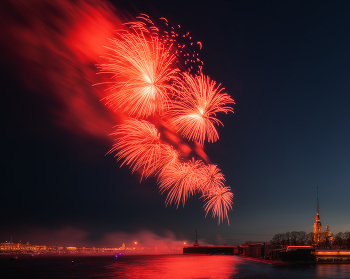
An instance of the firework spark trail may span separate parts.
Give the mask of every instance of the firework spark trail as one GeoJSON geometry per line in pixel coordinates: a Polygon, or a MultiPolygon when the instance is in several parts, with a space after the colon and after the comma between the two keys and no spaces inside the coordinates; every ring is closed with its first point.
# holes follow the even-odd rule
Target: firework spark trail
{"type": "Polygon", "coordinates": [[[148,121],[129,118],[122,124],[118,125],[116,131],[112,135],[116,136],[116,142],[113,147],[108,153],[116,152],[117,161],[123,160],[121,166],[125,165],[129,165],[133,173],[138,169],[142,169],[142,173],[141,180],[143,176],[147,177],[156,171],[154,167],[160,160],[162,152],[166,147],[160,141],[160,135],[154,125],[148,121]]]}
{"type": "Polygon", "coordinates": [[[231,189],[229,186],[225,187],[219,186],[213,188],[205,195],[204,196],[206,202],[204,206],[204,211],[205,209],[206,215],[206,217],[210,210],[212,211],[212,216],[213,218],[218,217],[218,225],[221,222],[226,218],[229,225],[228,210],[232,209],[232,204],[233,192],[232,194],[231,189]]]}
{"type": "Polygon", "coordinates": [[[226,181],[223,174],[222,174],[220,169],[215,165],[211,164],[207,165],[206,164],[203,171],[203,175],[204,175],[202,184],[200,185],[200,189],[199,189],[203,194],[204,195],[208,194],[211,190],[217,187],[224,187],[225,181],[226,181]]]}
{"type": "Polygon", "coordinates": [[[123,160],[121,166],[125,165],[129,165],[133,173],[134,172],[141,169],[142,177],[146,178],[151,175],[157,175],[167,168],[171,164],[173,164],[178,161],[179,152],[173,149],[170,145],[161,142],[160,138],[160,134],[153,124],[145,120],[138,120],[133,118],[129,118],[122,124],[118,125],[114,133],[110,134],[116,137],[114,146],[108,153],[108,154],[116,152],[117,161],[123,160]]]}
{"type": "Polygon", "coordinates": [[[197,190],[202,181],[203,173],[203,162],[199,160],[194,161],[193,157],[190,161],[185,163],[177,162],[168,166],[161,174],[159,177],[158,182],[161,194],[168,190],[168,194],[166,200],[166,205],[170,204],[174,202],[178,208],[181,201],[183,206],[188,198],[196,193],[197,190]]]}
{"type": "Polygon", "coordinates": [[[192,76],[186,73],[182,73],[182,79],[177,79],[175,87],[178,89],[174,92],[178,95],[176,100],[173,103],[168,113],[172,119],[179,132],[186,138],[190,140],[197,141],[202,145],[206,139],[210,142],[215,142],[220,138],[214,125],[223,125],[221,121],[216,118],[216,113],[221,112],[233,112],[233,109],[226,104],[234,104],[234,102],[230,96],[225,93],[221,93],[223,89],[208,77],[202,74],[196,76],[192,76]]]}
{"type": "Polygon", "coordinates": [[[176,56],[170,52],[172,45],[167,47],[159,40],[158,36],[150,34],[147,28],[142,24],[131,23],[127,30],[120,30],[117,37],[110,40],[111,46],[106,48],[112,52],[106,55],[106,57],[110,63],[100,65],[101,73],[109,73],[113,74],[114,83],[110,88],[114,92],[106,97],[107,104],[116,110],[119,110],[137,118],[141,118],[154,115],[155,112],[160,113],[167,108],[170,100],[168,94],[172,88],[171,81],[177,78],[178,69],[172,67],[176,56]]]}
{"type": "Polygon", "coordinates": [[[157,162],[154,162],[153,167],[154,171],[156,174],[161,176],[166,170],[175,164],[179,162],[179,152],[173,149],[170,145],[166,144],[162,144],[161,147],[161,153],[157,162]]]}
{"type": "Polygon", "coordinates": [[[232,201],[233,195],[230,191],[231,187],[224,187],[225,180],[224,176],[216,165],[206,165],[200,160],[195,161],[192,157],[192,160],[186,163],[182,163],[178,161],[173,161],[173,163],[164,168],[159,177],[158,182],[161,193],[168,191],[168,194],[166,200],[166,205],[173,203],[175,203],[178,208],[180,202],[184,204],[189,197],[201,191],[203,197],[206,201],[204,208],[207,216],[208,212],[212,211],[212,217],[218,217],[218,223],[220,224],[224,218],[227,218],[229,224],[228,213],[228,209],[232,209],[232,201]]]}

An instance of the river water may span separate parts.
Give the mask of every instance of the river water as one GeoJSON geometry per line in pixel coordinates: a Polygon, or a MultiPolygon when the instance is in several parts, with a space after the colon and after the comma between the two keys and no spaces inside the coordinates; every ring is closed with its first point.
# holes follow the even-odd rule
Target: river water
{"type": "Polygon", "coordinates": [[[10,255],[0,255],[0,278],[101,278],[192,278],[252,278],[256,279],[265,278],[284,278],[289,279],[320,278],[350,278],[350,264],[319,264],[299,266],[273,265],[244,259],[237,256],[210,255],[122,255],[116,258],[112,255],[95,256],[67,255],[35,255],[33,258],[28,255],[19,255],[19,260],[10,260],[10,255]]]}

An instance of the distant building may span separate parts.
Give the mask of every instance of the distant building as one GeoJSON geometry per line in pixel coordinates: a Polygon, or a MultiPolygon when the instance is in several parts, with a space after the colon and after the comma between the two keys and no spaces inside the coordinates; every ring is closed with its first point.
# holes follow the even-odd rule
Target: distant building
{"type": "Polygon", "coordinates": [[[324,239],[326,239],[330,237],[331,237],[331,230],[330,232],[329,227],[327,223],[326,229],[324,233],[324,239]]]}
{"type": "Polygon", "coordinates": [[[289,246],[285,249],[275,249],[270,251],[270,258],[273,260],[279,260],[287,262],[294,262],[298,261],[309,262],[309,261],[314,262],[316,258],[314,254],[316,249],[312,246],[289,246]]]}
{"type": "Polygon", "coordinates": [[[317,189],[317,207],[316,220],[314,224],[314,230],[313,239],[313,243],[316,244],[320,241],[322,240],[322,225],[320,221],[319,211],[318,194],[318,186],[317,189]]]}
{"type": "Polygon", "coordinates": [[[320,244],[325,245],[327,246],[332,244],[334,237],[333,239],[332,234],[329,228],[328,224],[327,223],[326,229],[323,234],[323,238],[322,235],[322,225],[320,220],[319,211],[318,191],[318,186],[317,189],[317,208],[316,219],[314,225],[314,230],[313,234],[312,243],[315,245],[320,244]]]}
{"type": "Polygon", "coordinates": [[[0,253],[17,252],[36,252],[45,251],[47,250],[47,246],[32,245],[27,242],[26,244],[24,243],[13,243],[12,241],[10,242],[0,243],[0,253]]]}
{"type": "Polygon", "coordinates": [[[329,227],[327,223],[326,229],[324,233],[324,239],[326,247],[327,247],[333,244],[334,238],[333,236],[332,238],[332,234],[330,230],[329,231],[329,227]]]}
{"type": "Polygon", "coordinates": [[[265,253],[265,250],[266,246],[265,242],[255,242],[242,247],[242,255],[250,257],[259,258],[264,257],[265,253]]]}
{"type": "Polygon", "coordinates": [[[196,232],[196,239],[194,244],[192,245],[195,246],[199,246],[199,244],[197,240],[197,229],[196,232]]]}

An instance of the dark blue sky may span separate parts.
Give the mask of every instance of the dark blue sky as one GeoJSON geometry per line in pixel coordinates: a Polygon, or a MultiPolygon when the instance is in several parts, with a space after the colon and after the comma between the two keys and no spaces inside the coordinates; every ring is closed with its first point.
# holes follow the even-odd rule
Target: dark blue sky
{"type": "MultiPolygon", "coordinates": [[[[21,69],[21,56],[12,51],[5,39],[5,30],[1,37],[1,59],[3,139],[3,161],[0,211],[4,213],[0,235],[0,241],[8,240],[11,235],[25,241],[34,241],[25,233],[33,227],[55,231],[69,226],[88,233],[86,241],[96,241],[103,238],[106,233],[119,232],[133,233],[145,229],[161,236],[172,230],[177,239],[194,240],[194,232],[197,228],[203,243],[224,244],[238,244],[248,240],[262,241],[269,240],[277,233],[296,230],[312,231],[316,213],[316,187],[319,187],[320,217],[324,228],[328,222],[332,232],[350,231],[349,206],[350,186],[350,20],[348,14],[350,3],[346,1],[217,1],[177,1],[173,3],[165,1],[112,1],[119,11],[136,15],[140,12],[156,17],[163,17],[189,31],[203,46],[200,54],[204,64],[203,72],[224,86],[235,101],[234,109],[235,113],[219,117],[225,126],[219,128],[220,141],[205,145],[205,150],[212,162],[221,168],[234,194],[233,210],[229,213],[230,227],[225,222],[218,227],[216,218],[204,217],[203,202],[198,196],[190,198],[184,207],[164,206],[165,196],[159,194],[155,179],[149,179],[139,185],[139,177],[131,174],[128,168],[120,166],[111,155],[104,156],[112,143],[104,137],[80,134],[58,125],[55,112],[63,109],[59,100],[50,96],[55,81],[40,80],[44,70],[25,75],[21,69]],[[33,75],[40,81],[40,86],[32,86],[33,75]]],[[[7,6],[5,12],[17,22],[22,19],[7,6]]],[[[93,62],[89,67],[96,72],[93,62]]],[[[70,84],[65,84],[69,92],[70,84]]]]}

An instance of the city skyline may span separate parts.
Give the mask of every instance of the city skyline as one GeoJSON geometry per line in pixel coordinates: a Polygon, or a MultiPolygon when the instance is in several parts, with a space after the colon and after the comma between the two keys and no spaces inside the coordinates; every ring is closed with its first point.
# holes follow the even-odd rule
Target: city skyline
{"type": "Polygon", "coordinates": [[[315,192],[318,186],[321,219],[323,224],[329,224],[333,233],[350,231],[348,217],[350,212],[346,199],[349,195],[350,115],[349,103],[350,43],[347,33],[350,23],[346,12],[350,4],[344,2],[332,3],[315,1],[286,3],[256,1],[253,6],[244,1],[208,3],[195,2],[130,1],[111,1],[111,6],[91,2],[92,11],[97,13],[93,20],[86,16],[89,4],[79,4],[76,15],[70,13],[66,2],[52,4],[52,18],[48,19],[43,6],[32,6],[23,2],[29,9],[25,14],[19,5],[11,11],[5,7],[1,11],[9,27],[3,30],[0,41],[2,66],[4,137],[4,161],[1,211],[5,213],[0,237],[1,243],[11,236],[18,241],[27,237],[29,242],[44,236],[46,242],[55,238],[70,242],[70,246],[87,243],[104,245],[119,238],[131,241],[145,232],[145,238],[194,242],[194,231],[198,230],[201,243],[236,245],[248,241],[268,241],[277,233],[292,231],[312,232],[316,209],[315,192]],[[235,101],[233,114],[218,116],[225,126],[218,128],[220,138],[217,142],[204,145],[204,150],[212,163],[218,165],[233,193],[233,210],[229,211],[230,227],[224,222],[218,226],[217,219],[203,213],[204,202],[198,195],[188,199],[185,207],[164,204],[166,196],[159,193],[156,179],[150,178],[140,181],[140,174],[134,174],[111,155],[105,155],[111,148],[113,140],[109,135],[119,118],[106,109],[98,96],[91,94],[100,90],[94,86],[101,49],[112,32],[111,21],[117,24],[144,13],[156,19],[162,17],[188,31],[203,45],[199,55],[204,63],[203,72],[222,85],[235,101]],[[30,28],[22,22],[31,22],[30,28]]]}

